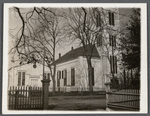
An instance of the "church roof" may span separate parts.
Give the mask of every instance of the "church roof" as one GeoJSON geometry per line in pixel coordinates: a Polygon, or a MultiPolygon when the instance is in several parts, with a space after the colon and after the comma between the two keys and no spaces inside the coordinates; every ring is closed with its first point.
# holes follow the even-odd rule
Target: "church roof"
{"type": "Polygon", "coordinates": [[[92,54],[92,58],[95,57],[96,58],[100,58],[100,57],[96,48],[95,45],[89,46],[91,45],[87,45],[85,46],[86,50],[86,53],[84,47],[83,46],[72,50],[68,52],[64,55],[60,57],[60,58],[55,61],[56,64],[62,63],[78,58],[80,56],[85,56],[87,55],[85,54],[90,55],[92,54]]]}

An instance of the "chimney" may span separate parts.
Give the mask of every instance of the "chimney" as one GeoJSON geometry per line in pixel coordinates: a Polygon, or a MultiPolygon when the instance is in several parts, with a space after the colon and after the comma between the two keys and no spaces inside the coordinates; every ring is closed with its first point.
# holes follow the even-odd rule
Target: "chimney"
{"type": "Polygon", "coordinates": [[[59,53],[59,59],[61,57],[61,53],[59,53]]]}
{"type": "Polygon", "coordinates": [[[73,47],[71,47],[71,50],[73,50],[73,47]]]}

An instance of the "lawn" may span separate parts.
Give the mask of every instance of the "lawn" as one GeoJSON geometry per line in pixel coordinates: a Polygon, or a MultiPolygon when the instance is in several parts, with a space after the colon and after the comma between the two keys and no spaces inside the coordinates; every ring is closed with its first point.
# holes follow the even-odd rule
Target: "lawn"
{"type": "MultiPolygon", "coordinates": [[[[88,93],[90,92],[82,92],[84,93],[77,92],[63,93],[59,92],[54,94],[49,94],[49,104],[48,102],[49,108],[47,109],[52,110],[87,110],[105,110],[106,108],[106,96],[105,92],[94,92],[91,94],[88,93]]],[[[36,110],[42,110],[42,96],[34,96],[36,95],[28,96],[16,96],[10,95],[9,98],[9,109],[12,110],[16,109],[21,110],[31,110],[29,109],[36,110]],[[16,100],[17,98],[17,102],[16,100]]]]}
{"type": "Polygon", "coordinates": [[[106,108],[106,100],[105,95],[93,95],[91,96],[55,96],[49,97],[49,109],[52,110],[105,110],[106,108]]]}

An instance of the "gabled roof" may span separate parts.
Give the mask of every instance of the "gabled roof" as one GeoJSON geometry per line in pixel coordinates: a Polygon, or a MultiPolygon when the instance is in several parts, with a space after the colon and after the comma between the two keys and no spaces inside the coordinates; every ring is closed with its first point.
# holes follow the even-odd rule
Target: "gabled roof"
{"type": "MultiPolygon", "coordinates": [[[[62,63],[78,58],[80,56],[86,56],[85,51],[83,46],[72,50],[68,52],[64,55],[55,61],[56,64],[62,63]]],[[[85,46],[86,48],[86,52],[89,56],[91,53],[91,48],[93,48],[92,55],[92,57],[99,58],[100,58],[100,57],[96,48],[95,45],[89,46],[91,45],[87,45],[85,46]]]]}

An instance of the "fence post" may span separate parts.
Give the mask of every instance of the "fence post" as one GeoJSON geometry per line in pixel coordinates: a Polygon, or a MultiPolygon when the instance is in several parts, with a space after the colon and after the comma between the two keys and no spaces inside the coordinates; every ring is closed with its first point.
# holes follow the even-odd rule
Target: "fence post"
{"type": "Polygon", "coordinates": [[[107,93],[110,92],[110,88],[111,82],[110,81],[110,77],[107,77],[105,74],[105,81],[104,85],[105,83],[106,96],[106,110],[109,110],[108,106],[107,108],[109,102],[110,94],[107,93]]]}
{"type": "Polygon", "coordinates": [[[15,97],[15,109],[19,108],[18,107],[19,95],[19,90],[16,90],[15,97]]]}
{"type": "Polygon", "coordinates": [[[43,89],[43,109],[46,110],[48,109],[49,95],[49,86],[50,80],[41,80],[43,89]]]}

